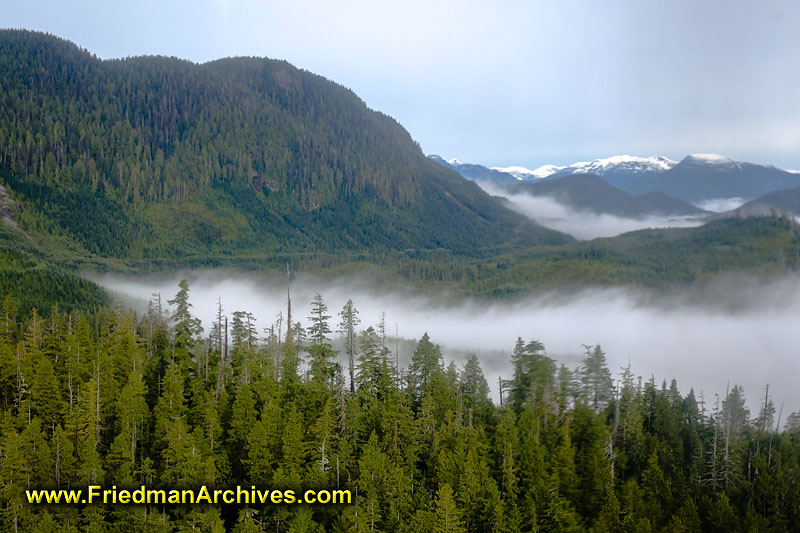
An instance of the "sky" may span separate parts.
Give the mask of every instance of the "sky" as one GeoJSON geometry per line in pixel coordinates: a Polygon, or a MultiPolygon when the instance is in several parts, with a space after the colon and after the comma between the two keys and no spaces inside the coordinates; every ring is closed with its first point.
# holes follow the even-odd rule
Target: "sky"
{"type": "Polygon", "coordinates": [[[663,155],[678,160],[690,153],[720,153],[736,159],[800,169],[800,1],[676,0],[473,1],[277,0],[74,0],[0,0],[0,26],[45,31],[72,41],[103,59],[149,54],[174,56],[200,62],[231,56],[260,56],[282,59],[344,85],[360,96],[368,105],[397,119],[427,152],[489,166],[563,164],[620,154],[644,156],[663,155]]]}

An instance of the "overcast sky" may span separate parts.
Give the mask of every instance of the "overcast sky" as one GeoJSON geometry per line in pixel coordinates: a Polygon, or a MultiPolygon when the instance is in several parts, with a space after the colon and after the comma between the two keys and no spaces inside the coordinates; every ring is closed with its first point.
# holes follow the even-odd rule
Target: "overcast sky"
{"type": "Polygon", "coordinates": [[[784,168],[800,168],[800,2],[675,0],[581,1],[391,1],[137,0],[0,0],[0,26],[43,30],[68,39],[102,58],[149,54],[171,55],[199,62],[235,55],[262,56],[283,59],[349,87],[373,108],[393,116],[419,141],[424,151],[491,166],[561,164],[618,154],[663,155],[677,159],[694,152],[713,152],[759,163],[770,162],[784,168]]]}

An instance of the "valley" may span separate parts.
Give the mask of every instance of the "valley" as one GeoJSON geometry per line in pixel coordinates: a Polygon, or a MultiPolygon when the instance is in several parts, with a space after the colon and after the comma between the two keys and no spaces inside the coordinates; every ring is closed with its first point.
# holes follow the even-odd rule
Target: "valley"
{"type": "MultiPolygon", "coordinates": [[[[425,154],[418,140],[393,117],[369,107],[353,89],[285,61],[239,55],[203,62],[156,55],[103,59],[67,40],[39,31],[3,29],[0,33],[0,499],[1,529],[12,531],[450,531],[781,531],[800,523],[800,482],[797,478],[800,426],[796,320],[800,307],[800,173],[703,152],[671,157],[615,155],[569,164],[484,166],[425,154]],[[201,505],[33,504],[26,491],[96,486],[140,487],[154,488],[242,487],[347,490],[354,495],[349,505],[201,505]]],[[[580,108],[588,112],[597,83],[580,83],[580,108]]],[[[478,132],[509,144],[514,138],[504,127],[478,132]]],[[[474,101],[455,123],[472,129],[474,101]]],[[[280,31],[280,17],[258,27],[258,35],[280,31]]],[[[543,121],[528,128],[546,136],[554,125],[543,121]]],[[[582,117],[567,117],[557,128],[574,129],[582,117]]],[[[608,122],[597,121],[595,134],[604,138],[608,122]]],[[[523,95],[529,100],[544,85],[539,81],[523,95]]],[[[221,2],[225,15],[242,7],[221,2]]],[[[498,102],[480,100],[490,114],[498,102]]]]}

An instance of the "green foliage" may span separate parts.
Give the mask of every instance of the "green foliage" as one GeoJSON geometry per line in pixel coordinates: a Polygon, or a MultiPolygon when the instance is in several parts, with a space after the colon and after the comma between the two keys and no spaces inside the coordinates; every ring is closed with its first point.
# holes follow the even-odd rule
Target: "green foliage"
{"type": "Polygon", "coordinates": [[[520,252],[514,252],[479,263],[471,273],[464,275],[463,287],[466,292],[505,297],[522,294],[531,289],[561,285],[582,286],[634,285],[658,288],[670,288],[691,283],[702,283],[720,274],[745,272],[773,275],[795,272],[800,265],[797,242],[800,237],[800,227],[792,219],[777,217],[718,219],[696,228],[682,228],[641,230],[610,238],[602,238],[560,247],[536,247],[520,252]]]}
{"type": "Polygon", "coordinates": [[[198,65],[172,58],[150,57],[102,61],[68,42],[40,33],[3,29],[0,40],[0,179],[24,208],[19,223],[25,231],[64,236],[97,255],[125,259],[189,259],[199,256],[264,256],[266,252],[444,249],[468,255],[541,243],[571,242],[569,237],[540,227],[506,208],[476,185],[426,158],[409,134],[390,117],[371,110],[352,91],[281,61],[252,58],[231,58],[198,65]]]}
{"type": "Polygon", "coordinates": [[[229,347],[222,308],[207,339],[191,310],[188,282],[182,280],[168,316],[157,301],[144,317],[101,308],[109,302],[100,289],[66,268],[80,264],[114,268],[222,265],[266,269],[290,263],[335,274],[358,272],[381,286],[386,280],[452,286],[464,293],[505,296],[553,284],[664,284],[698,282],[727,271],[788,272],[798,267],[798,227],[784,218],[718,220],[699,228],[643,231],[580,243],[527,222],[451,172],[426,159],[404,129],[338,85],[278,61],[238,58],[198,65],[162,57],[101,61],[67,42],[43,34],[0,30],[0,178],[15,205],[6,205],[0,235],[0,349],[0,516],[6,530],[403,531],[700,531],[790,530],[800,523],[800,414],[789,415],[784,433],[773,430],[775,408],[768,399],[752,421],[740,387],[734,386],[709,414],[699,409],[694,393],[639,380],[626,368],[616,391],[600,346],[589,349],[583,366],[571,370],[547,356],[542,343],[518,341],[511,354],[513,378],[504,385],[506,406],[493,405],[477,356],[447,367],[442,349],[425,334],[419,341],[408,369],[394,368],[386,342],[386,320],[362,329],[352,300],[339,313],[346,372],[333,347],[327,307],[319,295],[313,300],[307,340],[295,323],[272,328],[262,343],[247,310],[232,313],[229,347]],[[24,501],[25,488],[77,488],[90,484],[161,487],[234,486],[347,489],[354,495],[351,506],[184,507],[32,506],[24,501]]]}
{"type": "Polygon", "coordinates": [[[41,257],[35,248],[23,238],[19,233],[0,222],[0,295],[10,295],[14,300],[19,317],[27,319],[35,308],[41,313],[47,313],[55,306],[68,313],[75,310],[94,312],[111,301],[99,286],[78,276],[73,272],[41,257]]]}
{"type": "Polygon", "coordinates": [[[443,352],[426,334],[420,339],[404,382],[393,367],[385,341],[385,319],[355,336],[356,390],[351,393],[326,335],[328,318],[320,297],[312,303],[311,317],[317,321],[307,342],[271,337],[262,342],[247,328],[248,312],[238,311],[235,356],[226,361],[219,355],[219,331],[205,339],[191,316],[188,283],[180,283],[170,325],[158,303],[137,321],[130,312],[105,310],[91,315],[53,313],[17,321],[14,300],[6,298],[0,323],[0,451],[0,513],[8,530],[153,530],[320,531],[356,529],[382,531],[704,531],[791,530],[800,518],[800,487],[793,474],[800,465],[800,447],[794,415],[783,434],[768,420],[770,399],[765,397],[760,416],[751,421],[741,387],[734,386],[709,413],[700,411],[692,391],[682,396],[676,384],[643,384],[624,368],[618,390],[607,390],[609,376],[600,347],[588,349],[585,364],[571,372],[545,355],[541,343],[519,341],[510,356],[515,371],[508,390],[508,406],[495,407],[477,357],[469,355],[462,367],[443,365],[443,352]],[[117,505],[31,506],[24,500],[24,488],[82,488],[88,483],[122,487],[228,487],[348,489],[354,497],[350,506],[290,506],[280,505],[129,507],[117,505]]]}

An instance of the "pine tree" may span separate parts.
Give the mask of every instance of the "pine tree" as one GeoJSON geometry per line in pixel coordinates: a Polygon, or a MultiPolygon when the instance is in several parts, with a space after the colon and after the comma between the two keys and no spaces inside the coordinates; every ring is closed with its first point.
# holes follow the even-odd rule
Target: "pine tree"
{"type": "Polygon", "coordinates": [[[345,346],[345,352],[348,358],[350,385],[350,391],[355,393],[355,356],[357,348],[357,343],[356,328],[360,322],[356,308],[353,304],[352,300],[348,300],[339,314],[341,318],[338,331],[344,336],[345,346]]]}
{"type": "Polygon", "coordinates": [[[512,356],[512,362],[514,370],[509,397],[509,405],[517,412],[521,411],[523,406],[527,403],[540,407],[550,402],[554,395],[556,367],[554,361],[544,354],[544,347],[539,341],[531,341],[526,344],[518,337],[512,356]]]}
{"type": "Polygon", "coordinates": [[[420,339],[413,354],[408,373],[408,389],[414,399],[418,402],[432,382],[436,374],[442,372],[442,355],[441,348],[437,345],[431,342],[426,331],[420,339]]]}
{"type": "Polygon", "coordinates": [[[142,442],[145,438],[146,426],[149,416],[149,410],[146,403],[146,389],[142,377],[141,368],[131,371],[127,382],[116,402],[116,407],[118,431],[109,451],[109,461],[113,466],[117,482],[123,486],[132,486],[140,469],[142,456],[142,442]]]}
{"type": "Polygon", "coordinates": [[[326,314],[328,309],[319,293],[317,293],[312,302],[312,310],[309,319],[311,323],[308,332],[312,344],[307,349],[309,355],[310,371],[313,380],[320,383],[325,383],[332,387],[335,369],[335,361],[336,353],[332,348],[328,336],[331,332],[328,321],[332,317],[326,314]]]}
{"type": "Polygon", "coordinates": [[[438,489],[435,505],[435,511],[436,519],[431,530],[435,533],[467,533],[463,525],[461,514],[455,501],[452,488],[448,484],[444,484],[438,489]]]}
{"type": "Polygon", "coordinates": [[[464,397],[466,409],[480,410],[483,414],[491,405],[489,398],[489,388],[477,357],[474,353],[468,353],[466,357],[466,362],[459,378],[460,387],[464,397]]]}
{"type": "Polygon", "coordinates": [[[247,435],[247,457],[243,462],[247,467],[248,479],[254,483],[261,484],[268,484],[272,478],[280,451],[281,432],[280,423],[282,416],[281,407],[275,402],[270,400],[263,406],[258,420],[254,422],[247,435]]]}
{"type": "Polygon", "coordinates": [[[753,422],[755,427],[762,432],[771,432],[775,422],[775,417],[776,411],[773,403],[769,396],[769,386],[766,385],[765,400],[760,409],[759,415],[753,422]]]}
{"type": "Polygon", "coordinates": [[[328,311],[328,307],[324,302],[320,294],[316,293],[311,304],[312,308],[310,317],[308,317],[311,324],[308,333],[313,345],[322,345],[329,344],[330,339],[328,337],[331,331],[327,321],[332,317],[326,314],[328,311]]]}
{"type": "Polygon", "coordinates": [[[255,318],[252,313],[244,311],[237,311],[233,313],[233,318],[231,332],[231,336],[234,350],[247,351],[252,350],[254,346],[256,337],[255,318]]]}
{"type": "Polygon", "coordinates": [[[172,318],[175,335],[173,342],[172,357],[183,369],[187,368],[191,357],[190,352],[194,345],[195,337],[202,332],[202,328],[200,320],[192,316],[190,310],[192,305],[189,301],[189,287],[187,279],[183,279],[179,284],[179,290],[174,299],[168,301],[169,304],[176,306],[172,318]]]}
{"type": "Polygon", "coordinates": [[[358,358],[356,368],[356,379],[357,389],[362,396],[375,398],[377,395],[382,368],[380,350],[380,341],[376,334],[374,328],[370,326],[362,332],[359,338],[359,343],[358,358]]]}
{"type": "Polygon", "coordinates": [[[603,409],[608,406],[613,394],[613,383],[611,378],[611,374],[606,363],[605,354],[598,344],[593,350],[590,346],[586,346],[585,358],[580,370],[579,376],[581,383],[581,395],[588,404],[597,411],[603,409]]]}
{"type": "Polygon", "coordinates": [[[784,428],[786,432],[792,433],[796,433],[800,432],[800,411],[797,411],[790,414],[787,418],[784,428]]]}

